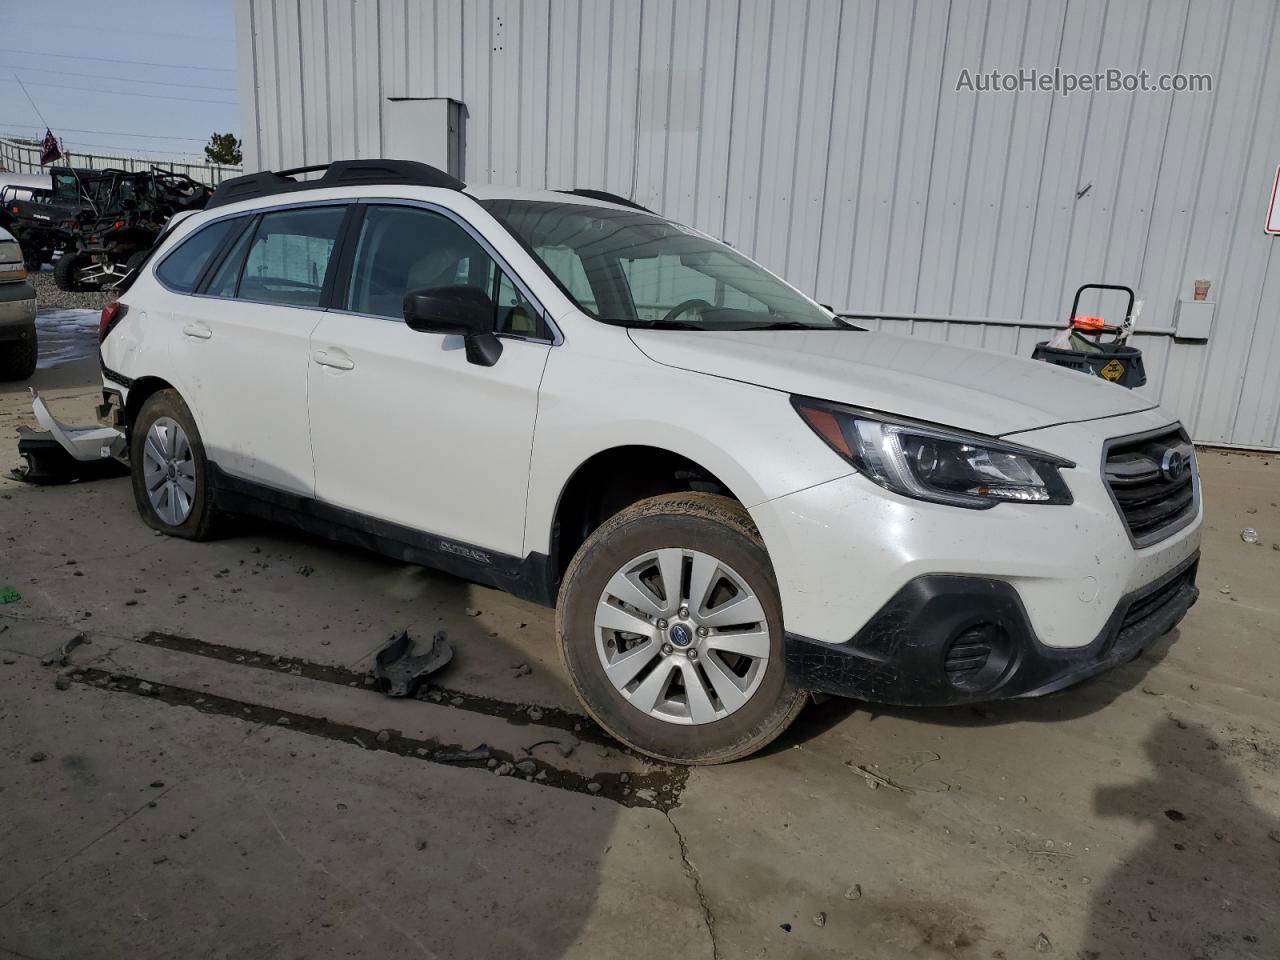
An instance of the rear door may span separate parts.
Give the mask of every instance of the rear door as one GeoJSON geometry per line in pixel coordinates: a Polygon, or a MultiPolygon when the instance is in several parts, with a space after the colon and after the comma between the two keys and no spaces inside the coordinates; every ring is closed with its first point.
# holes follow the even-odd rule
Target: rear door
{"type": "Polygon", "coordinates": [[[350,268],[334,287],[332,307],[312,333],[309,372],[310,421],[318,497],[323,501],[453,542],[431,544],[432,549],[457,550],[459,544],[522,557],[525,501],[539,386],[551,342],[541,309],[529,293],[468,227],[446,211],[409,203],[369,203],[351,228],[350,268]],[[402,319],[405,292],[445,285],[468,285],[482,291],[494,305],[494,328],[504,346],[498,361],[488,368],[468,361],[461,336],[415,332],[402,319]]]}
{"type": "MultiPolygon", "coordinates": [[[[307,403],[308,350],[310,334],[324,315],[319,307],[348,205],[322,203],[265,211],[249,220],[224,247],[218,262],[210,266],[197,295],[186,297],[172,342],[174,365],[188,375],[186,392],[201,431],[209,459],[228,474],[292,493],[315,496],[315,475],[311,456],[307,403]]],[[[158,265],[157,276],[163,283],[167,260],[158,265]]]]}

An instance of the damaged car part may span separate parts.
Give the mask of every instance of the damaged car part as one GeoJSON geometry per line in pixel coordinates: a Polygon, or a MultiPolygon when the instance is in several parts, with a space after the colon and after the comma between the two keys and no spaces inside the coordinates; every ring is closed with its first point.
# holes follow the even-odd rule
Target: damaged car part
{"type": "Polygon", "coordinates": [[[54,485],[124,476],[129,473],[128,466],[113,458],[101,458],[89,461],[77,460],[49,431],[35,431],[21,425],[18,429],[18,452],[25,463],[9,472],[13,479],[38,485],[54,485]]]}
{"type": "Polygon", "coordinates": [[[34,431],[26,427],[19,427],[18,452],[26,463],[11,473],[14,478],[29,483],[48,485],[123,476],[129,473],[124,431],[112,426],[74,427],[63,423],[54,416],[43,399],[33,387],[31,391],[34,416],[44,431],[34,431]]]}
{"type": "Polygon", "coordinates": [[[395,636],[375,655],[374,674],[378,688],[389,697],[409,697],[422,679],[444,667],[452,658],[452,650],[443,631],[437,631],[426,654],[416,655],[412,653],[414,644],[406,630],[395,636]]]}

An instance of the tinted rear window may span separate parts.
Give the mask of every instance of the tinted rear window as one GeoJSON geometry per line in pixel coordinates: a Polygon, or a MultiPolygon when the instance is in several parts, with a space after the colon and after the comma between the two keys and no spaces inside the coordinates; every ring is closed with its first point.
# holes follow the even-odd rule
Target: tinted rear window
{"type": "Polygon", "coordinates": [[[178,245],[156,268],[156,275],[168,288],[185,293],[193,291],[203,270],[230,232],[243,224],[239,219],[228,219],[213,223],[198,230],[178,245]]]}

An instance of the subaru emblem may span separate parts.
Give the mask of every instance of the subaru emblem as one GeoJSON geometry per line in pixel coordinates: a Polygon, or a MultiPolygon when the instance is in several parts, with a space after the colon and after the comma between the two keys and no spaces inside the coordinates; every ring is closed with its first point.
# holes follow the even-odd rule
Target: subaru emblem
{"type": "Polygon", "coordinates": [[[1179,449],[1169,449],[1164,453],[1160,467],[1163,478],[1169,482],[1176,482],[1182,479],[1187,468],[1188,462],[1186,457],[1179,449]]]}

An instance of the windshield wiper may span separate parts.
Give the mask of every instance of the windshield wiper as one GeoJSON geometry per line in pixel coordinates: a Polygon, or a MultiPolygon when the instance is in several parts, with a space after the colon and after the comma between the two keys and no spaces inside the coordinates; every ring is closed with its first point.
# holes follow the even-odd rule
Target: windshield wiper
{"type": "Polygon", "coordinates": [[[842,326],[818,326],[795,321],[777,321],[770,323],[733,328],[734,330],[745,331],[796,330],[810,330],[847,329],[842,326]]]}
{"type": "Polygon", "coordinates": [[[682,330],[688,330],[699,331],[707,329],[704,325],[681,321],[663,321],[659,320],[649,321],[638,319],[627,319],[600,317],[598,321],[611,325],[635,329],[682,330]]]}

